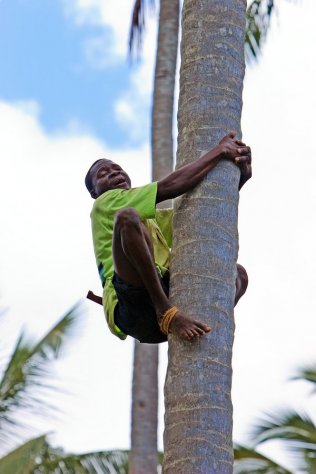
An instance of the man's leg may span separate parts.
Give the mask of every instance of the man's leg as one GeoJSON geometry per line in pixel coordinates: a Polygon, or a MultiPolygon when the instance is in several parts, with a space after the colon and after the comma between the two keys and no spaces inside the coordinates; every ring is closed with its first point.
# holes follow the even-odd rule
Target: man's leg
{"type": "MultiPolygon", "coordinates": [[[[119,277],[135,287],[145,287],[150,296],[157,313],[157,317],[161,316],[171,305],[161,286],[160,281],[154,261],[152,244],[146,228],[142,223],[138,214],[134,209],[124,209],[117,213],[115,219],[113,237],[113,258],[115,271],[119,277]]],[[[182,338],[190,340],[195,337],[200,336],[210,331],[209,326],[183,314],[180,310],[174,317],[170,325],[170,331],[182,338]]]]}

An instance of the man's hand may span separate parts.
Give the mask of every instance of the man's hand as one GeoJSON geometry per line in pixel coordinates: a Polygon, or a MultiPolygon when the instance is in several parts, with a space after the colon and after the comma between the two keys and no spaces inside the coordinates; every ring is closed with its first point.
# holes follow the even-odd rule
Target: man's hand
{"type": "Polygon", "coordinates": [[[216,166],[221,159],[229,159],[241,168],[241,174],[239,190],[251,175],[251,152],[250,148],[240,141],[236,139],[236,132],[231,132],[221,140],[219,144],[198,159],[190,163],[179,168],[158,182],[157,187],[156,204],[167,199],[172,199],[191,190],[200,183],[205,176],[216,166]]]}
{"type": "Polygon", "coordinates": [[[236,139],[236,132],[232,131],[221,140],[218,145],[222,158],[231,160],[240,168],[241,176],[240,175],[239,190],[245,184],[247,180],[251,178],[252,174],[252,170],[251,163],[252,159],[251,154],[251,148],[241,141],[236,139]]]}

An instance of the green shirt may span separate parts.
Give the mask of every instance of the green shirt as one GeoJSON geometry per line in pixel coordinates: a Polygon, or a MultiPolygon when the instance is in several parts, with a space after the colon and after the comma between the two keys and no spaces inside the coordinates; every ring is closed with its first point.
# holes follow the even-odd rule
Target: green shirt
{"type": "Polygon", "coordinates": [[[128,190],[118,189],[109,190],[96,199],[92,209],[91,216],[94,250],[99,273],[103,287],[103,303],[106,319],[111,332],[120,338],[125,339],[126,335],[114,324],[114,310],[118,301],[112,282],[114,271],[112,252],[112,238],[115,213],[121,209],[126,208],[134,208],[138,213],[147,228],[153,244],[155,261],[158,272],[162,275],[169,269],[170,253],[170,249],[172,242],[172,209],[156,209],[157,182],[137,188],[133,188],[128,190]]]}

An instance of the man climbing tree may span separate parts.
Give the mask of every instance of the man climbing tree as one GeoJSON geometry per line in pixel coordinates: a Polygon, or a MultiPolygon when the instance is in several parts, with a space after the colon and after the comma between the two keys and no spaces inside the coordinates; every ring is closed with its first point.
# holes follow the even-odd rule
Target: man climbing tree
{"type": "MultiPolygon", "coordinates": [[[[222,160],[228,160],[238,165],[241,171],[240,188],[251,175],[251,152],[249,147],[235,138],[235,132],[231,132],[221,140],[217,146],[194,162],[182,167],[156,183],[137,188],[131,188],[130,178],[120,166],[107,159],[100,159],[91,166],[86,176],[86,185],[92,197],[96,200],[91,215],[94,246],[97,264],[101,280],[104,287],[103,302],[109,327],[112,332],[122,339],[129,335],[144,343],[157,343],[165,341],[169,332],[184,340],[190,341],[208,333],[212,328],[192,315],[185,314],[183,310],[171,305],[168,298],[169,290],[169,257],[171,242],[171,211],[156,209],[156,204],[167,199],[172,199],[195,188],[208,173],[222,160]]],[[[245,290],[247,283],[244,269],[238,265],[236,303],[245,290]]]]}

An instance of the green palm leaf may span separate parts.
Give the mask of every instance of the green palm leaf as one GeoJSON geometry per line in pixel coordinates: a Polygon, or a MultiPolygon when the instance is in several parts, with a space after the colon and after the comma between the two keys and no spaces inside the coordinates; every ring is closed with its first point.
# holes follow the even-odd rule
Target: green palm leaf
{"type": "Polygon", "coordinates": [[[102,452],[95,452],[83,454],[65,454],[62,449],[52,448],[44,435],[30,440],[0,459],[0,472],[3,474],[40,474],[100,474],[127,474],[128,470],[128,452],[119,450],[102,452]]]}
{"type": "Polygon", "coordinates": [[[234,450],[234,474],[293,474],[293,472],[288,470],[275,462],[269,458],[254,450],[240,445],[235,445],[234,450]]]}
{"type": "Polygon", "coordinates": [[[85,474],[87,473],[92,474],[128,474],[128,452],[119,450],[113,451],[86,453],[88,454],[65,454],[51,448],[46,454],[46,458],[43,458],[41,466],[41,473],[46,474],[85,474]]]}
{"type": "Polygon", "coordinates": [[[246,60],[250,62],[257,59],[260,50],[266,38],[270,23],[271,16],[275,7],[275,3],[274,0],[253,0],[247,9],[246,20],[246,26],[245,49],[246,60]]]}
{"type": "Polygon", "coordinates": [[[35,412],[46,416],[46,415],[57,409],[45,400],[45,396],[48,391],[58,390],[49,367],[52,359],[58,357],[62,345],[70,335],[74,325],[74,321],[78,314],[78,306],[74,306],[38,343],[33,344],[25,340],[24,333],[19,337],[12,354],[2,375],[0,382],[0,444],[4,445],[28,435],[31,430],[24,421],[23,412],[35,412]]]}
{"type": "Polygon", "coordinates": [[[285,440],[292,443],[293,446],[313,446],[316,450],[316,426],[308,415],[301,415],[295,412],[289,412],[291,411],[278,415],[267,415],[266,418],[261,420],[253,430],[253,433],[255,444],[260,444],[266,441],[269,441],[274,439],[285,440]]]}
{"type": "Polygon", "coordinates": [[[38,467],[38,462],[40,461],[42,453],[46,452],[48,445],[45,436],[40,436],[29,441],[20,446],[2,458],[0,460],[0,472],[3,474],[28,474],[35,471],[33,470],[38,467]]]}
{"type": "Polygon", "coordinates": [[[296,375],[295,375],[290,379],[293,380],[303,380],[312,383],[314,386],[314,390],[316,390],[316,365],[308,367],[304,367],[298,370],[296,375]]]}
{"type": "MultiPolygon", "coordinates": [[[[145,11],[146,5],[145,7],[146,1],[144,0],[135,0],[134,6],[133,10],[129,36],[129,51],[130,55],[131,55],[136,42],[136,51],[139,52],[141,48],[143,36],[145,25],[145,11]]],[[[155,4],[155,0],[147,0],[148,6],[150,8],[154,8],[155,4]]]]}

